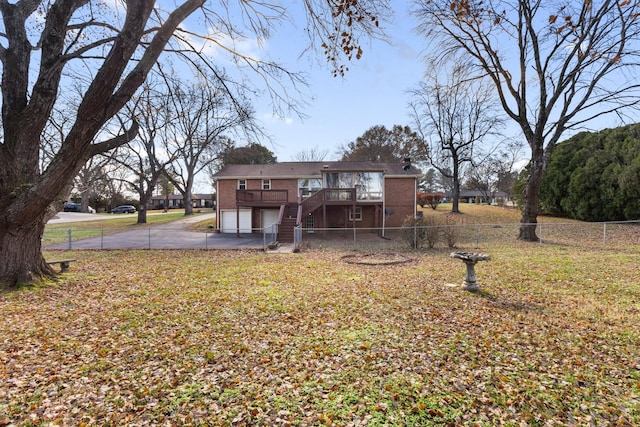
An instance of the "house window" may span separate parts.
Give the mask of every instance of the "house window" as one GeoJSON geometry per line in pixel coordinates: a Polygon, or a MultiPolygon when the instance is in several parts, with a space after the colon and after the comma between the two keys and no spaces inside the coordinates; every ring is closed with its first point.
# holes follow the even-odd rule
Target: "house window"
{"type": "Polygon", "coordinates": [[[270,190],[271,188],[271,181],[268,179],[263,179],[262,182],[262,189],[265,190],[270,190]]]}
{"type": "Polygon", "coordinates": [[[238,182],[237,186],[238,190],[246,190],[247,188],[247,184],[246,179],[239,179],[238,182]]]}
{"type": "Polygon", "coordinates": [[[298,179],[298,185],[299,195],[301,198],[305,198],[322,189],[322,180],[315,178],[311,178],[309,179],[298,179]]]}
{"type": "Polygon", "coordinates": [[[356,188],[356,196],[358,200],[382,200],[383,194],[384,179],[382,172],[343,172],[339,173],[325,173],[326,188],[346,189],[351,188],[356,188]]]}
{"type": "Polygon", "coordinates": [[[314,231],[315,224],[314,217],[312,214],[310,214],[306,216],[305,220],[305,224],[306,232],[309,233],[313,233],[314,231]]]}
{"type": "Polygon", "coordinates": [[[350,208],[349,213],[349,221],[362,221],[362,207],[358,206],[354,208],[350,208]]]}

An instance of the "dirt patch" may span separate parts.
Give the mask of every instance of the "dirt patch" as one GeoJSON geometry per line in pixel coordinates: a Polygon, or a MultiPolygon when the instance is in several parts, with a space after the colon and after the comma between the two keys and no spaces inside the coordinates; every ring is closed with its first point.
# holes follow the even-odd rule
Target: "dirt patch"
{"type": "Polygon", "coordinates": [[[387,265],[402,264],[412,262],[413,259],[401,254],[395,253],[361,253],[357,254],[350,254],[341,257],[343,261],[350,264],[371,265],[387,265]]]}

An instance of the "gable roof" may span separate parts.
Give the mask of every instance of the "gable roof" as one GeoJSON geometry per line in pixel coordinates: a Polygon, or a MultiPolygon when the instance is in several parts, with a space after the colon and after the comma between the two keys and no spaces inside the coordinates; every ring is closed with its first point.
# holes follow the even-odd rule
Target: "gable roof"
{"type": "Polygon", "coordinates": [[[350,161],[346,162],[339,161],[335,162],[284,162],[272,164],[241,164],[227,165],[214,175],[214,179],[278,179],[321,178],[323,172],[383,172],[386,177],[415,177],[420,175],[419,169],[412,165],[408,171],[403,170],[403,164],[399,162],[388,163],[358,162],[350,161]]]}

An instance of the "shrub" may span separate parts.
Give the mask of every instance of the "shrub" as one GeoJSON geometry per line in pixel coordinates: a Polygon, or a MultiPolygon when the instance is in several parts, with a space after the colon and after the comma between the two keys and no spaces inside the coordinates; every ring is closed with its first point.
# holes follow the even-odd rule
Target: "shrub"
{"type": "Polygon", "coordinates": [[[426,204],[434,210],[435,210],[442,201],[444,197],[444,193],[429,193],[417,192],[417,202],[423,209],[426,204]]]}
{"type": "Polygon", "coordinates": [[[424,247],[425,241],[429,248],[433,248],[437,242],[440,233],[440,229],[434,217],[419,217],[407,216],[403,222],[401,230],[403,238],[412,249],[420,249],[424,247]]]}
{"type": "Polygon", "coordinates": [[[403,221],[401,229],[403,239],[408,243],[410,248],[417,249],[422,248],[423,245],[426,238],[426,234],[424,226],[426,222],[425,217],[419,217],[407,216],[403,221]]]}
{"type": "Polygon", "coordinates": [[[448,248],[455,248],[459,235],[459,231],[457,225],[455,221],[451,216],[447,216],[446,224],[443,230],[445,240],[447,244],[448,248]]]}

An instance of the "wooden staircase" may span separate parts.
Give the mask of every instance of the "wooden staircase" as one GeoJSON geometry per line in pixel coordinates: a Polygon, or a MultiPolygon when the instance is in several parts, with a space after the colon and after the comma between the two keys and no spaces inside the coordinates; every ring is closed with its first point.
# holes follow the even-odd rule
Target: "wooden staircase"
{"type": "Polygon", "coordinates": [[[278,241],[281,243],[294,243],[294,229],[297,223],[298,206],[294,204],[290,204],[285,207],[284,215],[278,228],[278,241]]]}

